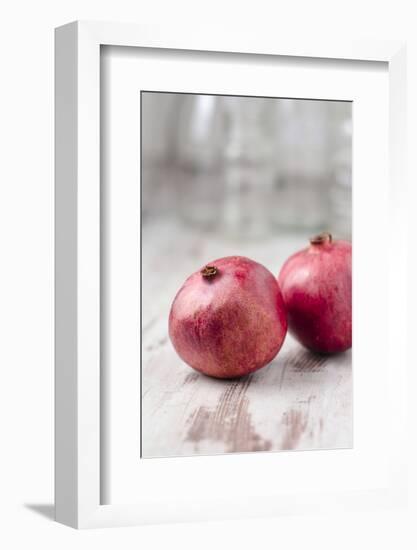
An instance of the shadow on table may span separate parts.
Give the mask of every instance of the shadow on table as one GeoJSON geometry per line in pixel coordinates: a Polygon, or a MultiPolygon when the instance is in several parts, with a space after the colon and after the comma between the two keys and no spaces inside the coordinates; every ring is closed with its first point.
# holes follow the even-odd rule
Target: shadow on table
{"type": "Polygon", "coordinates": [[[29,504],[27,503],[23,505],[28,509],[50,520],[54,521],[55,519],[55,508],[53,504],[29,504]]]}

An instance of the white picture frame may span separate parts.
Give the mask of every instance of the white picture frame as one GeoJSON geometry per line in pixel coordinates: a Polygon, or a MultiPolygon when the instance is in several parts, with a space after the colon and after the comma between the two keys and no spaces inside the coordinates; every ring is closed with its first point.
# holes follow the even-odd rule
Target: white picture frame
{"type": "MultiPolygon", "coordinates": [[[[247,37],[238,33],[218,32],[214,38],[209,28],[179,33],[174,30],[108,23],[75,22],[56,29],[56,420],[56,491],[55,500],[57,521],[79,528],[127,525],[151,522],[209,518],[238,517],[246,515],[245,508],[236,507],[232,512],[221,502],[211,501],[194,514],[187,514],[184,508],[176,505],[174,494],[159,517],[151,505],[147,511],[133,504],[101,505],[100,492],[100,417],[102,413],[100,400],[100,46],[104,45],[276,55],[387,62],[389,68],[390,182],[396,201],[396,210],[393,214],[390,233],[393,243],[400,242],[405,233],[401,215],[405,210],[404,186],[405,114],[405,43],[390,41],[290,42],[269,35],[247,37]]],[[[404,450],[400,427],[395,449],[390,458],[393,473],[386,488],[353,494],[287,495],[285,503],[265,500],[255,515],[265,515],[321,509],[398,504],[405,498],[406,478],[402,467],[404,450]]],[[[406,361],[404,350],[399,356],[401,374],[390,403],[399,415],[402,385],[405,381],[406,361]]],[[[390,305],[391,312],[401,317],[404,313],[404,298],[390,305]]],[[[405,259],[400,250],[396,270],[405,275],[405,259]]]]}

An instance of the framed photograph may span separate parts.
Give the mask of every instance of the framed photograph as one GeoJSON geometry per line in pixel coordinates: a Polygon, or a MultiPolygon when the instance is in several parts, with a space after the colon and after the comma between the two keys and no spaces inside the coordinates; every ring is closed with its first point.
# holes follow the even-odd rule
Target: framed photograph
{"type": "Polygon", "coordinates": [[[251,37],[221,32],[214,38],[207,30],[178,32],[120,24],[75,22],[56,29],[56,519],[76,528],[262,516],[322,510],[401,505],[406,495],[403,394],[406,380],[405,333],[405,293],[398,295],[398,280],[406,280],[405,256],[398,242],[404,242],[405,44],[390,41],[290,43],[268,36],[251,37]]]}

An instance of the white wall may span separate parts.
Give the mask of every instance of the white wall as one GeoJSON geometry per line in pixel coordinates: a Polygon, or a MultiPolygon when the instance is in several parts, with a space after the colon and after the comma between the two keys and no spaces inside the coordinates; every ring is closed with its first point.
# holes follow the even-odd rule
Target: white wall
{"type": "MultiPolygon", "coordinates": [[[[162,526],[79,533],[53,523],[26,507],[30,504],[51,504],[53,497],[53,39],[53,28],[74,19],[91,19],[136,22],[162,21],[171,25],[191,25],[195,22],[213,24],[213,34],[220,21],[229,26],[242,25],[248,29],[248,34],[264,32],[265,26],[294,38],[327,33],[366,36],[409,37],[410,68],[417,67],[417,47],[414,2],[401,0],[361,0],[342,3],[326,0],[289,2],[260,0],[252,2],[214,0],[199,3],[191,0],[162,1],[118,0],[60,0],[16,0],[2,3],[0,22],[1,57],[0,116],[1,155],[0,170],[1,277],[0,400],[1,436],[0,469],[1,513],[0,546],[6,549],[39,548],[211,548],[355,548],[404,549],[416,547],[415,512],[375,512],[365,516],[321,517],[316,515],[306,518],[281,517],[277,519],[223,524],[162,526]]],[[[415,187],[410,188],[410,213],[414,213],[417,204],[416,187],[417,176],[413,158],[417,147],[415,138],[417,83],[415,71],[409,80],[409,123],[411,160],[409,166],[415,187]]],[[[415,461],[415,422],[410,429],[410,451],[415,461]]],[[[415,370],[410,372],[410,398],[416,386],[415,370]]],[[[414,284],[410,289],[410,304],[417,306],[414,284]]],[[[415,333],[414,307],[410,307],[410,326],[415,333]]],[[[410,280],[417,280],[416,264],[410,266],[410,280]]],[[[412,229],[417,238],[417,216],[413,215],[412,229]]],[[[416,406],[413,398],[410,411],[416,415],[416,406]]],[[[411,474],[415,483],[415,466],[411,474]]]]}

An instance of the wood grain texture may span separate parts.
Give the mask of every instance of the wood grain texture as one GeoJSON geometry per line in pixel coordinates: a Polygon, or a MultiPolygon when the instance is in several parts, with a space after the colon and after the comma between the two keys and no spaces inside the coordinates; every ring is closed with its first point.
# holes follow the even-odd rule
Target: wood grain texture
{"type": "Polygon", "coordinates": [[[304,246],[304,238],[291,236],[244,244],[213,237],[206,239],[197,232],[188,232],[171,222],[145,224],[143,231],[142,316],[142,457],[202,455],[241,452],[345,448],[352,447],[352,383],[351,352],[328,357],[313,354],[304,349],[288,335],[281,351],[270,365],[244,378],[234,381],[212,379],[194,371],[177,356],[168,338],[167,329],[169,308],[177,290],[188,275],[206,263],[218,257],[234,254],[246,255],[262,263],[276,274],[284,259],[293,251],[304,246]],[[173,238],[182,245],[176,247],[173,238]]]}

